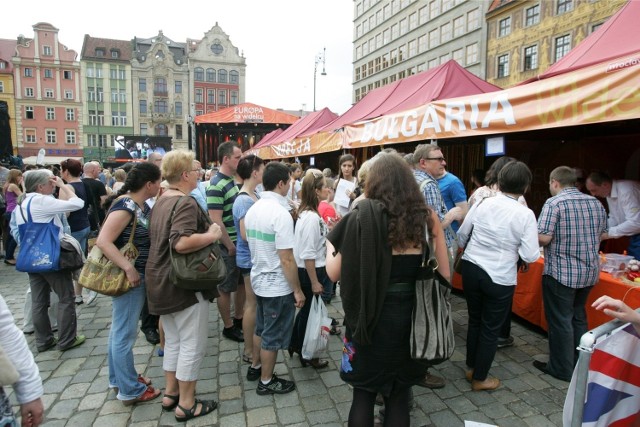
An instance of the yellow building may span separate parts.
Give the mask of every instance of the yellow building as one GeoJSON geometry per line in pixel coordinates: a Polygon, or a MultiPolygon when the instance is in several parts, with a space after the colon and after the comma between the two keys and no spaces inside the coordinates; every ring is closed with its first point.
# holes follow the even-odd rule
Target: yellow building
{"type": "Polygon", "coordinates": [[[17,151],[17,138],[15,114],[15,102],[14,85],[12,57],[15,53],[17,42],[13,40],[0,39],[0,155],[8,154],[9,150],[14,155],[17,151]],[[11,143],[11,149],[8,148],[11,143]]]}
{"type": "Polygon", "coordinates": [[[592,33],[623,6],[627,0],[493,0],[486,14],[487,28],[487,36],[486,81],[504,88],[512,86],[540,74],[565,55],[586,37],[592,33]]]}

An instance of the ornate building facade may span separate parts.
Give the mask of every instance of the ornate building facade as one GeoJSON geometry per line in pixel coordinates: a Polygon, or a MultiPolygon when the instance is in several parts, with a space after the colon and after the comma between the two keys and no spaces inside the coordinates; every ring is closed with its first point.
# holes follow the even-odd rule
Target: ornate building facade
{"type": "Polygon", "coordinates": [[[17,154],[14,145],[17,139],[15,113],[15,105],[14,82],[12,56],[14,55],[17,44],[16,40],[10,40],[0,39],[0,156],[4,156],[8,154],[17,154]]]}

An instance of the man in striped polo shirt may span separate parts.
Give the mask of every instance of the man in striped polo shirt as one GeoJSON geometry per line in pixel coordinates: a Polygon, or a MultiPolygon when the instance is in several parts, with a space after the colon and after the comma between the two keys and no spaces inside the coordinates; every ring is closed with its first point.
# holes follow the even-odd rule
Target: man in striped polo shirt
{"type": "Polygon", "coordinates": [[[576,349],[582,336],[588,330],[585,306],[590,290],[598,280],[600,268],[598,254],[601,239],[608,229],[606,213],[601,203],[594,197],[582,193],[575,187],[576,175],[574,170],[566,166],[560,166],[551,171],[549,186],[552,197],[545,202],[538,220],[539,244],[544,247],[545,262],[542,280],[542,290],[545,316],[548,324],[549,356],[548,364],[534,359],[533,365],[542,372],[564,381],[570,381],[578,355],[576,349]]]}
{"type": "Polygon", "coordinates": [[[234,181],[238,163],[242,155],[241,149],[234,142],[223,142],[218,148],[218,158],[220,165],[218,172],[211,179],[206,191],[207,199],[207,205],[210,217],[213,222],[219,225],[222,231],[221,247],[227,270],[227,279],[218,286],[219,294],[217,301],[218,308],[224,325],[223,336],[234,341],[243,342],[242,325],[242,317],[245,298],[245,291],[243,286],[238,287],[239,271],[236,266],[236,250],[237,232],[233,220],[232,207],[239,190],[234,181]],[[231,319],[230,308],[231,292],[235,292],[234,304],[235,310],[235,318],[231,319]]]}

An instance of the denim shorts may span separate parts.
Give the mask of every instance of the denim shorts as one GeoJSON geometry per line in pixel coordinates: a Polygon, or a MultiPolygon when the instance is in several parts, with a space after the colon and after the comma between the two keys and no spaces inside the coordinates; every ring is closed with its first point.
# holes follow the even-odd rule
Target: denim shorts
{"type": "Polygon", "coordinates": [[[224,259],[227,272],[227,276],[224,282],[218,285],[218,290],[225,293],[229,293],[237,291],[240,276],[239,271],[236,265],[236,256],[228,256],[228,250],[222,244],[220,248],[224,259]]]}
{"type": "Polygon", "coordinates": [[[293,293],[287,295],[276,297],[263,297],[257,296],[256,327],[255,334],[262,338],[261,348],[270,351],[276,351],[280,349],[288,349],[292,333],[296,308],[293,293]]]}

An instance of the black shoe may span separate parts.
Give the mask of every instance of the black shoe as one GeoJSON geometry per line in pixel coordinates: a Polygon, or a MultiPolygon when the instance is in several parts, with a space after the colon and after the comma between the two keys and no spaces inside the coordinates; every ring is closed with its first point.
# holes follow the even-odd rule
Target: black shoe
{"type": "Polygon", "coordinates": [[[547,368],[547,363],[546,363],[536,360],[533,361],[533,366],[545,374],[549,375],[557,379],[562,381],[569,382],[571,381],[571,378],[563,378],[555,375],[549,372],[547,368]]]}
{"type": "Polygon", "coordinates": [[[261,376],[261,367],[257,368],[253,368],[252,366],[249,366],[246,377],[248,381],[254,381],[258,380],[261,376]]]}
{"type": "Polygon", "coordinates": [[[233,326],[229,328],[223,328],[223,336],[231,340],[238,342],[244,342],[244,338],[241,330],[233,326]]]}
{"type": "Polygon", "coordinates": [[[239,318],[234,318],[233,321],[233,327],[237,328],[238,329],[242,332],[243,328],[243,320],[242,318],[238,319],[239,318]]]}
{"type": "Polygon", "coordinates": [[[499,337],[497,341],[497,348],[503,348],[511,346],[514,344],[514,340],[513,336],[510,336],[506,338],[499,337]]]}
{"type": "Polygon", "coordinates": [[[41,347],[37,347],[37,349],[39,353],[44,352],[56,346],[58,342],[58,340],[57,338],[53,338],[51,342],[41,347]]]}
{"type": "Polygon", "coordinates": [[[296,388],[294,382],[279,378],[274,374],[271,380],[268,384],[263,384],[262,381],[259,381],[256,391],[258,395],[277,394],[285,394],[291,392],[296,388]]]}
{"type": "Polygon", "coordinates": [[[156,330],[150,329],[152,330],[143,330],[144,336],[145,334],[146,339],[149,343],[154,345],[160,343],[160,338],[159,334],[156,330]]]}

